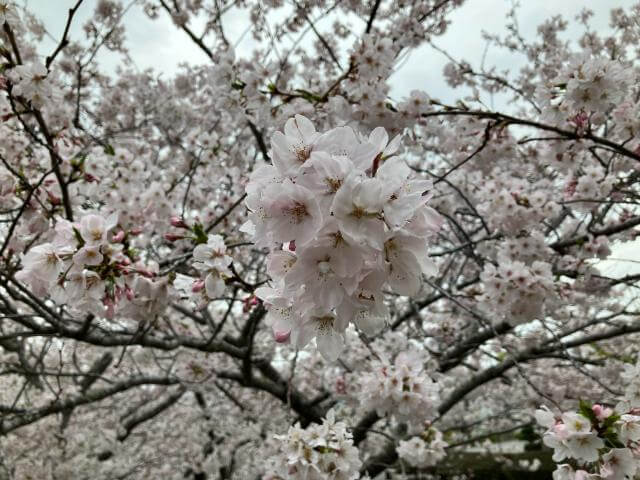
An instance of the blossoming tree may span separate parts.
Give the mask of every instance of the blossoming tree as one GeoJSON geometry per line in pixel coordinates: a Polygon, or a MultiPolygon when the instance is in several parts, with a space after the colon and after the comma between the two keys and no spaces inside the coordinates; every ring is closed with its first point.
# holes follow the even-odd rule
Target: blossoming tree
{"type": "Polygon", "coordinates": [[[0,0],[0,479],[298,479],[317,480],[457,478],[529,478],[629,480],[640,477],[640,382],[638,275],[609,276],[599,266],[617,242],[631,242],[637,237],[640,169],[640,6],[613,9],[608,32],[594,32],[587,9],[576,19],[584,33],[570,42],[561,38],[568,22],[555,16],[538,27],[536,38],[523,37],[512,9],[506,35],[486,34],[487,41],[525,59],[523,68],[506,72],[454,58],[433,43],[465,0],[363,1],[206,0],[74,1],[59,19],[66,25],[51,51],[42,51],[41,39],[49,32],[33,12],[10,0],[0,0]],[[143,7],[149,22],[166,15],[211,61],[181,68],[175,76],[133,69],[128,60],[124,20],[130,8],[143,7]],[[400,100],[389,97],[393,69],[411,50],[423,44],[450,57],[443,76],[461,99],[448,105],[421,89],[400,100]],[[238,56],[225,33],[225,17],[240,10],[248,14],[256,51],[238,56]],[[105,49],[123,57],[123,68],[108,75],[97,62],[105,49]],[[522,451],[496,457],[487,443],[518,438],[522,451]],[[94,10],[79,39],[70,34],[79,9],[94,10]],[[502,111],[489,108],[483,100],[490,94],[510,100],[502,111]]]}

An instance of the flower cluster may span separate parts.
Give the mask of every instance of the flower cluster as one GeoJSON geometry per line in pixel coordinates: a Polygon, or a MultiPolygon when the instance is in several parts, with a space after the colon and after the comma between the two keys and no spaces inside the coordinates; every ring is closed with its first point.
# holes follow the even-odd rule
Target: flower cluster
{"type": "Polygon", "coordinates": [[[554,279],[550,263],[535,261],[529,266],[519,261],[510,260],[504,256],[499,257],[497,266],[488,264],[481,274],[481,279],[486,288],[479,300],[486,310],[497,313],[499,318],[515,325],[528,322],[540,317],[544,311],[545,305],[554,295],[554,279]]]}
{"type": "Polygon", "coordinates": [[[532,230],[543,220],[557,215],[561,210],[561,206],[552,198],[545,194],[538,183],[534,189],[526,179],[520,179],[505,175],[495,167],[490,174],[490,179],[485,181],[478,189],[478,196],[480,200],[475,208],[483,216],[491,227],[508,232],[516,232],[532,230]]]}
{"type": "Polygon", "coordinates": [[[77,314],[89,312],[112,319],[116,311],[125,316],[146,318],[164,309],[166,305],[168,284],[165,280],[153,280],[156,272],[140,262],[133,249],[127,247],[130,237],[137,232],[113,231],[118,224],[118,215],[114,214],[106,218],[97,214],[87,214],[76,224],[62,219],[57,222],[52,241],[35,246],[22,255],[22,269],[15,275],[17,279],[29,285],[34,293],[41,297],[51,295],[52,299],[67,306],[77,314]]]}
{"type": "Polygon", "coordinates": [[[363,374],[361,380],[361,393],[362,399],[367,409],[375,409],[379,415],[393,414],[402,421],[418,422],[433,419],[436,413],[436,407],[439,402],[439,386],[424,369],[424,360],[421,354],[415,350],[408,351],[399,353],[392,364],[388,362],[379,362],[375,369],[371,372],[363,374]]]}
{"type": "Polygon", "coordinates": [[[606,197],[611,194],[612,188],[615,182],[615,177],[607,176],[600,165],[586,165],[581,167],[580,174],[574,173],[569,181],[565,190],[565,198],[574,203],[576,208],[584,211],[588,211],[593,208],[593,204],[590,200],[597,198],[606,197]],[[579,200],[588,200],[584,202],[579,202],[579,200]]]}
{"type": "Polygon", "coordinates": [[[14,3],[7,0],[0,0],[0,26],[4,25],[5,23],[9,23],[14,25],[19,22],[19,15],[14,3]]]}
{"type": "Polygon", "coordinates": [[[51,100],[56,92],[48,78],[49,73],[44,64],[37,62],[27,65],[18,65],[10,71],[10,77],[15,84],[13,92],[29,101],[35,106],[39,108],[45,105],[46,102],[51,100]]]}
{"type": "Polygon", "coordinates": [[[226,286],[224,278],[232,275],[229,266],[233,259],[226,254],[226,247],[223,237],[219,235],[212,235],[207,237],[207,242],[199,244],[193,250],[193,267],[202,273],[204,278],[194,278],[178,273],[174,286],[193,299],[197,305],[201,308],[224,293],[226,286]]]}
{"type": "Polygon", "coordinates": [[[586,129],[589,123],[600,122],[603,117],[603,113],[622,102],[626,90],[632,82],[633,71],[618,60],[613,60],[599,56],[593,56],[588,51],[571,57],[569,61],[558,75],[550,81],[549,85],[539,88],[538,95],[543,102],[543,117],[548,120],[559,122],[569,121],[579,129],[586,129]]]}
{"type": "Polygon", "coordinates": [[[358,454],[358,449],[353,445],[352,436],[346,429],[346,425],[342,422],[335,422],[335,412],[330,409],[322,425],[314,424],[303,430],[299,425],[291,426],[287,434],[275,437],[281,444],[280,454],[269,460],[278,477],[271,476],[271,478],[279,478],[289,480],[353,480],[359,478],[359,470],[361,463],[358,454]]]}
{"type": "Polygon", "coordinates": [[[542,441],[554,450],[553,460],[557,462],[567,459],[573,459],[573,465],[566,463],[559,465],[553,476],[554,480],[585,480],[589,479],[622,480],[634,478],[640,462],[640,416],[637,408],[620,415],[611,408],[597,404],[591,405],[581,401],[580,412],[566,412],[557,417],[547,409],[536,410],[536,421],[547,429],[542,441]],[[575,469],[576,464],[580,467],[575,469]]]}
{"type": "Polygon", "coordinates": [[[443,439],[442,433],[435,428],[431,428],[419,436],[415,436],[406,441],[400,441],[396,450],[399,457],[410,465],[417,468],[423,468],[436,465],[447,456],[445,449],[448,445],[443,439]]]}
{"type": "Polygon", "coordinates": [[[243,230],[252,232],[257,244],[274,248],[268,259],[268,270],[274,286],[259,289],[256,294],[270,305],[269,321],[277,338],[292,340],[300,348],[314,337],[322,354],[328,359],[337,359],[343,347],[343,333],[350,321],[367,332],[374,332],[387,316],[382,290],[385,285],[402,295],[414,295],[420,290],[422,274],[431,275],[437,271],[427,252],[427,239],[441,227],[441,217],[425,204],[430,198],[431,181],[412,178],[412,171],[396,154],[401,138],[390,140],[383,128],[377,128],[366,138],[361,138],[349,127],[339,127],[322,134],[303,116],[297,115],[286,123],[284,133],[276,132],[273,137],[271,153],[273,164],[256,168],[247,187],[247,204],[251,217],[243,230]]]}

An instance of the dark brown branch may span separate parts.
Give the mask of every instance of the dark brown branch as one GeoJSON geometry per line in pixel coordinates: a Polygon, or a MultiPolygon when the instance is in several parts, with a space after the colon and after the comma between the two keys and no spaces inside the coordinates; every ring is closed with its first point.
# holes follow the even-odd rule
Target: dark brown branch
{"type": "Polygon", "coordinates": [[[54,61],[57,55],[67,46],[69,42],[68,37],[69,30],[74,16],[77,10],[80,6],[84,0],[78,0],[76,4],[68,10],[68,16],[64,31],[61,40],[52,54],[46,58],[45,65],[48,70],[54,61]]]}
{"type": "Polygon", "coordinates": [[[146,376],[136,376],[101,389],[91,390],[85,393],[63,398],[59,398],[48,405],[35,410],[31,410],[15,418],[11,419],[4,418],[0,419],[0,434],[5,434],[23,426],[30,424],[50,415],[70,410],[80,406],[100,401],[139,386],[146,385],[170,385],[177,384],[179,380],[168,377],[146,376]]]}
{"type": "MultiPolygon", "coordinates": [[[[203,40],[196,35],[185,23],[184,25],[180,25],[180,27],[191,39],[210,59],[213,59],[213,52],[204,44],[203,40]]],[[[163,0],[159,0],[160,4],[172,17],[173,13],[169,5],[163,0]]]]}
{"type": "Polygon", "coordinates": [[[640,161],[640,155],[608,139],[595,135],[590,132],[580,133],[573,131],[564,130],[558,127],[553,126],[530,120],[522,119],[498,112],[483,111],[477,110],[463,110],[445,106],[444,110],[429,112],[421,115],[425,118],[440,116],[467,116],[476,117],[480,119],[487,118],[498,120],[511,125],[520,125],[532,127],[541,130],[554,132],[567,138],[578,141],[584,140],[588,140],[600,145],[606,146],[615,152],[637,161],[640,161]]]}
{"type": "Polygon", "coordinates": [[[370,33],[371,29],[381,2],[381,0],[375,0],[375,2],[371,10],[371,12],[368,19],[365,31],[366,34],[370,33]]]}
{"type": "Polygon", "coordinates": [[[158,402],[140,410],[126,419],[123,423],[124,431],[117,436],[118,441],[123,442],[137,426],[155,417],[175,404],[184,394],[187,390],[181,386],[177,391],[169,395],[165,398],[158,402]]]}

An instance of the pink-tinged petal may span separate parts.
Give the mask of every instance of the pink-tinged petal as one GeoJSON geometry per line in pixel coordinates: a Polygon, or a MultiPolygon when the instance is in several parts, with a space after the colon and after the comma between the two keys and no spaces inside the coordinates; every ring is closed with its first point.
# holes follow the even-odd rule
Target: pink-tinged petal
{"type": "Polygon", "coordinates": [[[274,338],[277,343],[288,343],[290,339],[291,333],[290,329],[289,331],[275,331],[274,334],[274,338]]]}

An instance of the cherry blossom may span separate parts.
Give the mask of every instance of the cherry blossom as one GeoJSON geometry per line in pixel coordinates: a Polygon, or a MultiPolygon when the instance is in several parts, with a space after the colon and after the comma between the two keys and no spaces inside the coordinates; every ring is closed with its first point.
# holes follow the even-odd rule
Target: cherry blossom
{"type": "Polygon", "coordinates": [[[421,211],[426,210],[433,220],[427,226],[433,235],[442,224],[436,212],[425,205],[432,184],[427,181],[410,179],[411,171],[399,157],[387,158],[398,149],[398,139],[388,148],[385,129],[378,129],[361,142],[351,128],[342,126],[319,135],[308,118],[298,115],[285,124],[285,133],[274,134],[272,153],[277,172],[257,169],[247,187],[247,205],[252,213],[253,232],[259,245],[296,243],[295,253],[283,254],[275,249],[270,258],[284,260],[289,266],[285,269],[272,266],[270,273],[281,287],[256,292],[266,302],[275,306],[287,299],[287,321],[270,320],[276,335],[292,330],[292,339],[299,349],[315,337],[319,349],[327,359],[336,359],[343,347],[343,333],[350,321],[356,322],[352,305],[356,302],[360,319],[369,317],[375,308],[381,312],[375,302],[368,308],[359,299],[373,298],[385,282],[399,294],[415,295],[420,289],[422,275],[435,275],[437,267],[428,257],[423,232],[412,233],[413,223],[419,224],[421,211]],[[361,295],[363,282],[367,282],[368,296],[361,295]],[[375,286],[367,279],[379,277],[375,286]]]}

